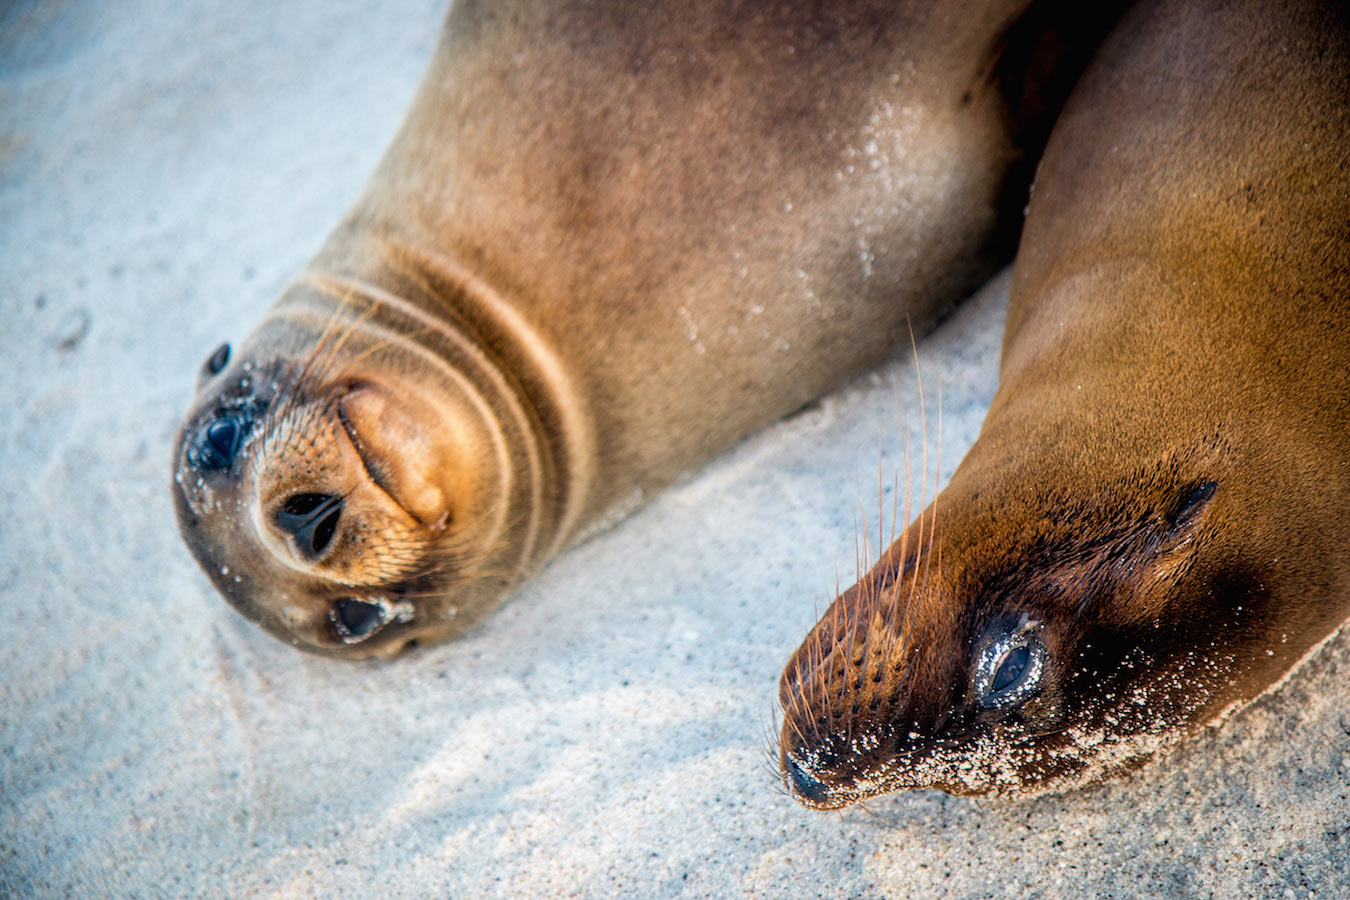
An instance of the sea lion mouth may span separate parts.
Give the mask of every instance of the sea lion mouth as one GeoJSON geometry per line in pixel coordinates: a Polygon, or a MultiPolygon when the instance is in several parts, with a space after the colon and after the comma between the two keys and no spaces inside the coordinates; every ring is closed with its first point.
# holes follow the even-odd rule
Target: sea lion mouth
{"type": "Polygon", "coordinates": [[[301,575],[307,610],[284,622],[283,630],[304,649],[348,658],[397,655],[426,625],[454,614],[432,603],[430,618],[415,597],[437,596],[445,573],[461,571],[441,549],[451,532],[456,450],[462,450],[453,422],[432,399],[401,393],[397,377],[360,375],[331,385],[295,416],[296,429],[284,423],[277,428],[286,438],[274,445],[277,452],[259,466],[273,484],[262,488],[259,502],[265,520],[290,549],[280,560],[301,575]]]}
{"type": "Polygon", "coordinates": [[[395,505],[418,524],[437,535],[450,525],[451,513],[448,488],[441,483],[448,471],[439,443],[428,432],[417,409],[409,409],[404,401],[397,400],[385,389],[363,381],[348,385],[338,397],[334,407],[339,430],[351,444],[368,480],[395,505]]]}

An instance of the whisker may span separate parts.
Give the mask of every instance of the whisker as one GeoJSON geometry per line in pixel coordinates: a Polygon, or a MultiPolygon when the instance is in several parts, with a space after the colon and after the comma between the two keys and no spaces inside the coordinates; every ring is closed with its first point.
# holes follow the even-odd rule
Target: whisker
{"type": "Polygon", "coordinates": [[[885,821],[863,801],[859,801],[854,804],[853,808],[865,813],[881,824],[885,821]]]}

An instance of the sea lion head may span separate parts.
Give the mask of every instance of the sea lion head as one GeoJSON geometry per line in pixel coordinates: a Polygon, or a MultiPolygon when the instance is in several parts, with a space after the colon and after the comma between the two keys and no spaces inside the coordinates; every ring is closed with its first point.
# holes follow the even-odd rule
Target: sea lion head
{"type": "Polygon", "coordinates": [[[396,653],[412,641],[435,641],[461,630],[511,586],[496,573],[517,569],[521,542],[506,532],[523,523],[507,521],[538,460],[519,409],[493,390],[489,362],[450,328],[438,327],[410,305],[371,289],[311,278],[294,286],[236,354],[224,345],[207,359],[175,450],[175,498],[181,533],[196,559],[232,605],[275,635],[305,650],[353,658],[396,653]]]}
{"type": "Polygon", "coordinates": [[[831,809],[904,788],[936,788],[955,795],[1024,794],[1088,784],[1131,768],[1234,702],[1233,685],[1267,662],[1269,608],[1261,574],[1246,564],[1226,536],[1239,513],[1225,504],[1223,480],[1164,465],[1094,490],[1041,485],[1024,496],[981,497],[960,475],[942,496],[952,514],[922,515],[858,583],[839,597],[788,662],[781,680],[780,771],[787,790],[809,808],[831,809]]]}

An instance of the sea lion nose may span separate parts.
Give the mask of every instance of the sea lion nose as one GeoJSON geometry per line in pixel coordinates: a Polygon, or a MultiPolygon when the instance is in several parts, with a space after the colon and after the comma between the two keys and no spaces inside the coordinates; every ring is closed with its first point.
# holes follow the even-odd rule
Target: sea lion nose
{"type": "Polygon", "coordinates": [[[788,774],[795,792],[803,799],[812,803],[823,803],[828,799],[829,789],[826,785],[811,775],[797,763],[797,761],[788,756],[786,761],[788,774]]]}
{"type": "Polygon", "coordinates": [[[318,493],[297,493],[289,496],[280,504],[275,513],[275,521],[280,528],[294,537],[296,545],[300,552],[314,560],[320,558],[331,542],[341,517],[344,499],[339,495],[318,493]]]}

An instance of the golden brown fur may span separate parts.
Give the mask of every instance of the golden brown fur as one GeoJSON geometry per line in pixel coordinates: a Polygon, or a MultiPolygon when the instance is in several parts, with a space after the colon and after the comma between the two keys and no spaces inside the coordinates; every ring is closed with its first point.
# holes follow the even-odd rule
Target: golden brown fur
{"type": "Polygon", "coordinates": [[[187,543],[219,588],[246,615],[302,648],[357,657],[457,634],[591,523],[603,523],[758,425],[791,411],[875,362],[986,276],[1010,248],[1030,163],[1078,56],[1079,44],[1041,48],[1042,13],[1027,0],[951,5],[911,2],[470,3],[458,2],[409,116],[357,205],[224,371],[209,374],[186,421],[176,460],[180,522],[187,543]]]}
{"type": "Polygon", "coordinates": [[[1057,122],[1039,170],[1016,263],[999,388],[979,438],[935,504],[860,582],[839,598],[783,672],[782,760],[785,782],[808,805],[832,808],[905,787],[936,787],[954,793],[1021,792],[1089,782],[1119,772],[1267,690],[1346,620],[1350,607],[1350,27],[1343,4],[1307,2],[1152,2],[1132,11],[1103,46],[1057,122]]]}

